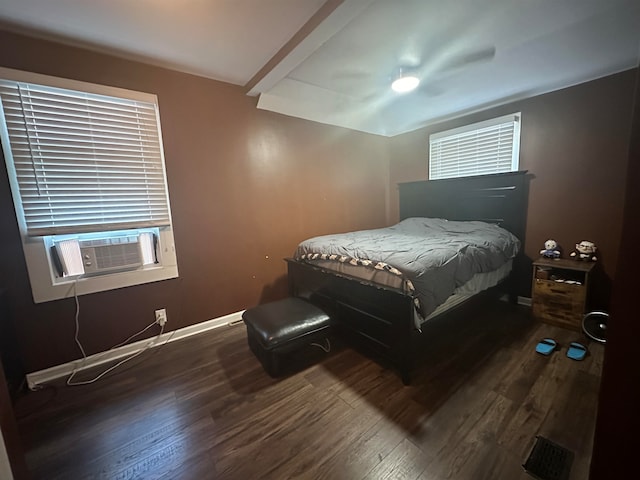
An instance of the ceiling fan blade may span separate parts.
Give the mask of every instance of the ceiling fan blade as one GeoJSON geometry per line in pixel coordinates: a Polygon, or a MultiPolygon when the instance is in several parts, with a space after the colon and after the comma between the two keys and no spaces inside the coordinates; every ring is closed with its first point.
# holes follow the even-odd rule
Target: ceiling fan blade
{"type": "Polygon", "coordinates": [[[468,52],[453,56],[438,69],[441,72],[448,72],[462,68],[472,64],[491,61],[495,57],[496,51],[495,45],[485,48],[468,52]]]}
{"type": "Polygon", "coordinates": [[[436,97],[442,95],[447,92],[447,83],[451,76],[469,66],[490,61],[495,57],[496,51],[495,45],[488,47],[455,55],[445,61],[431,73],[424,75],[423,81],[419,87],[422,93],[429,97],[436,97]]]}

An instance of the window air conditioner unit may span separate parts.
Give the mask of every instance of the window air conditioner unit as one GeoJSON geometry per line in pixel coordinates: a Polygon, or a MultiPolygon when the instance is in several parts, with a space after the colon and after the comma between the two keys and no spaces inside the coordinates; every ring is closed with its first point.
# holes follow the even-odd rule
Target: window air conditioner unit
{"type": "Polygon", "coordinates": [[[85,274],[99,274],[122,270],[135,269],[141,267],[143,263],[139,240],[139,236],[135,235],[130,236],[114,237],[101,239],[87,240],[79,240],[79,245],[85,274]]]}

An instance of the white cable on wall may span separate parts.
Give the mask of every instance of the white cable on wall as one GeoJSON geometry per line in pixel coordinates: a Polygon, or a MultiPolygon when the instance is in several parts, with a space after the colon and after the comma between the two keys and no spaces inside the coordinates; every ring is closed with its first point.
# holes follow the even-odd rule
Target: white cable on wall
{"type": "MultiPolygon", "coordinates": [[[[146,345],[137,352],[120,361],[114,365],[108,368],[92,379],[84,381],[72,381],[78,371],[83,369],[86,362],[87,356],[83,347],[79,339],[79,333],[80,327],[79,322],[80,306],[76,288],[78,279],[74,283],[74,297],[76,306],[75,321],[75,341],[81,351],[83,358],[82,365],[74,369],[65,383],[69,386],[77,386],[90,384],[95,382],[108,373],[114,370],[123,364],[139,356],[153,345],[154,340],[149,341],[146,345]]],[[[153,326],[159,324],[155,321],[150,324],[140,331],[132,335],[122,342],[110,348],[110,350],[117,348],[127,343],[134,338],[143,333],[153,326]]],[[[156,338],[159,338],[164,332],[164,325],[160,325],[160,331],[156,338]]],[[[163,345],[167,343],[171,337],[168,338],[163,345]]]]}

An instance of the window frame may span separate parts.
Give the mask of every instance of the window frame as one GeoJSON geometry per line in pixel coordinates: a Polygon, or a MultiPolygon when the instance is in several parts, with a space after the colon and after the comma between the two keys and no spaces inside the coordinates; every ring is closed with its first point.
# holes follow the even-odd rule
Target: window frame
{"type": "MultiPolygon", "coordinates": [[[[158,100],[156,95],[113,87],[4,68],[0,66],[0,79],[12,81],[37,84],[95,94],[154,103],[156,107],[156,112],[162,169],[165,180],[169,221],[169,225],[157,227],[157,251],[158,263],[137,269],[106,273],[101,275],[66,277],[58,277],[50,251],[54,236],[28,236],[13,157],[3,110],[0,104],[0,135],[13,201],[34,302],[39,303],[77,295],[93,293],[179,277],[169,196],[169,188],[167,179],[158,100]]],[[[103,236],[116,235],[119,231],[106,231],[103,236]]],[[[149,227],[139,226],[140,231],[148,231],[149,227]]]]}
{"type": "MultiPolygon", "coordinates": [[[[501,116],[447,130],[434,133],[429,136],[428,161],[428,179],[433,180],[470,177],[490,174],[514,172],[519,170],[520,137],[521,133],[521,112],[517,112],[510,114],[501,116]],[[510,143],[511,152],[510,156],[509,169],[489,169],[487,168],[478,170],[478,165],[476,162],[476,172],[467,174],[446,175],[434,176],[435,169],[442,169],[441,165],[436,167],[433,160],[434,156],[434,144],[445,140],[452,140],[459,136],[469,134],[476,133],[480,131],[508,125],[511,124],[513,129],[510,143]]],[[[460,163],[450,162],[452,167],[458,166],[460,163]]],[[[456,162],[460,161],[459,157],[456,162]]]]}

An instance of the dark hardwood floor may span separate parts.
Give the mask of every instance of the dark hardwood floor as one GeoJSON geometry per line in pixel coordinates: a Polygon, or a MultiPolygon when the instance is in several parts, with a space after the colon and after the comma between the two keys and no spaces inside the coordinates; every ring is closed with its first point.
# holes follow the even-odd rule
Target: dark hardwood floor
{"type": "Polygon", "coordinates": [[[15,407],[30,469],[35,479],[373,479],[466,480],[532,479],[522,468],[538,433],[575,452],[571,480],[588,478],[604,346],[587,342],[591,354],[581,363],[566,358],[566,345],[573,340],[587,341],[583,335],[532,321],[528,309],[500,302],[473,310],[430,335],[412,385],[405,388],[397,374],[355,351],[335,343],[333,351],[305,370],[274,381],[266,374],[248,348],[243,326],[225,327],[148,351],[120,370],[87,387],[65,387],[62,382],[18,398],[15,407]],[[564,347],[547,358],[534,352],[537,341],[547,335],[554,338],[564,347]]]}

